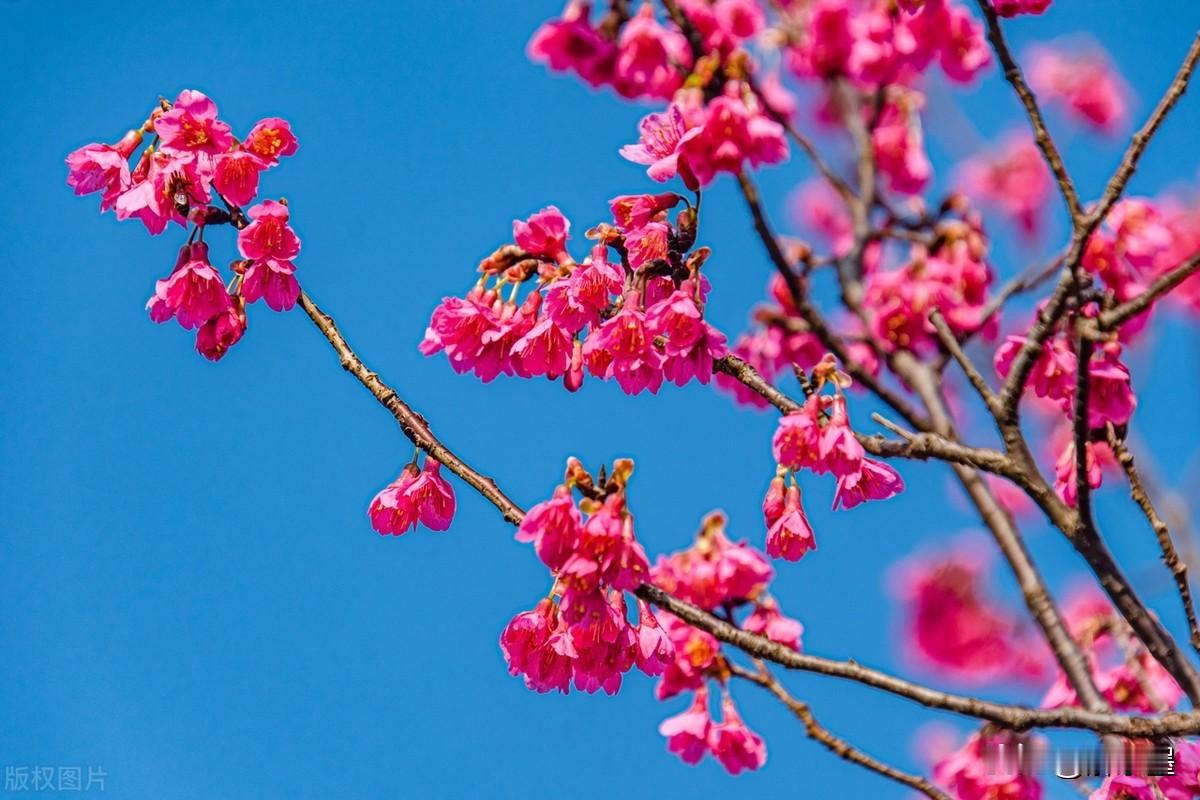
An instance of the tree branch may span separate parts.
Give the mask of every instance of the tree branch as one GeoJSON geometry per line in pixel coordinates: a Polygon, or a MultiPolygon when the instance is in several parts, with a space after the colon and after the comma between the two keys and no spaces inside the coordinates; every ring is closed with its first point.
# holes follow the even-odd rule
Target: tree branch
{"type": "Polygon", "coordinates": [[[843,739],[833,734],[818,723],[807,704],[793,697],[769,671],[760,659],[756,663],[758,670],[752,671],[733,663],[728,665],[732,675],[756,684],[768,690],[788,708],[804,726],[809,737],[818,742],[843,759],[924,794],[934,800],[953,800],[924,777],[903,772],[859,750],[843,739]]]}

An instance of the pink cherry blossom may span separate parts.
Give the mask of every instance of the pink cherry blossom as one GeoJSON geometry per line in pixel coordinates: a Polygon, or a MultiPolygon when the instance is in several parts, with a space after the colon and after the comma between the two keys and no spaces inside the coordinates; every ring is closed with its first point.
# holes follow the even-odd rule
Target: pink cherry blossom
{"type": "Polygon", "coordinates": [[[557,607],[551,599],[543,599],[533,610],[520,613],[512,619],[501,635],[500,645],[511,674],[522,676],[528,688],[543,694],[555,689],[566,695],[569,691],[572,671],[572,661],[576,654],[570,637],[558,614],[557,607]]]}
{"type": "Polygon", "coordinates": [[[300,250],[300,241],[288,223],[289,211],[285,204],[272,200],[266,200],[248,209],[248,214],[252,222],[238,233],[238,249],[244,258],[257,260],[271,258],[283,261],[289,261],[295,258],[300,250]]]}
{"type": "Polygon", "coordinates": [[[948,551],[924,553],[909,558],[894,568],[890,578],[891,590],[903,608],[902,639],[908,657],[918,665],[967,684],[977,684],[1016,677],[1036,681],[1044,677],[1047,652],[1020,629],[1015,615],[988,597],[989,564],[986,547],[978,539],[961,539],[948,551]]]}
{"type": "Polygon", "coordinates": [[[74,189],[76,196],[101,191],[101,212],[107,211],[115,205],[118,196],[130,187],[131,181],[128,159],[142,139],[142,133],[139,129],[130,131],[115,145],[92,143],[78,149],[67,156],[68,174],[67,183],[74,189]]]}
{"type": "Polygon", "coordinates": [[[885,463],[864,457],[856,471],[840,476],[837,482],[833,508],[851,509],[867,500],[884,500],[892,497],[904,490],[904,483],[899,474],[891,467],[885,463]]]}
{"type": "Polygon", "coordinates": [[[924,150],[924,143],[920,120],[917,111],[923,103],[923,97],[915,91],[908,91],[899,99],[887,103],[871,136],[878,168],[891,189],[902,194],[918,194],[930,180],[932,169],[924,150]]]}
{"type": "Polygon", "coordinates": [[[197,329],[214,317],[230,309],[231,299],[219,274],[208,260],[208,248],[203,242],[191,246],[187,260],[176,267],[170,276],[157,282],[154,296],[146,306],[155,322],[163,322],[173,317],[186,329],[197,329]]]}
{"type": "Polygon", "coordinates": [[[652,334],[647,330],[645,313],[638,308],[641,296],[635,291],[625,295],[621,310],[598,329],[591,332],[584,343],[583,353],[588,369],[594,376],[605,379],[614,378],[626,394],[637,394],[646,388],[655,394],[662,385],[664,354],[654,346],[652,334]]]}
{"type": "Polygon", "coordinates": [[[1036,236],[1041,229],[1043,208],[1054,189],[1051,176],[1039,151],[1027,132],[1008,133],[992,151],[982,153],[961,164],[958,180],[964,192],[984,203],[994,207],[1017,223],[1019,230],[1029,236],[1036,236]]]}
{"type": "Polygon", "coordinates": [[[668,751],[677,755],[687,764],[697,764],[709,751],[709,742],[712,723],[708,708],[709,702],[708,689],[702,686],[695,693],[692,704],[687,710],[662,722],[659,727],[659,733],[666,738],[668,751]]]}
{"type": "Polygon", "coordinates": [[[1098,44],[1088,43],[1086,47],[1068,50],[1052,46],[1040,46],[1031,49],[1026,59],[1026,71],[1031,87],[1044,102],[1060,105],[1076,120],[1100,132],[1113,133],[1124,125],[1128,115],[1130,91],[1098,44]]]}
{"type": "Polygon", "coordinates": [[[234,150],[215,156],[214,161],[213,187],[227,200],[237,206],[244,206],[250,203],[257,194],[258,190],[260,173],[269,166],[267,162],[248,150],[234,150]]]}
{"type": "Polygon", "coordinates": [[[769,529],[766,542],[766,551],[769,556],[793,562],[798,561],[809,551],[816,549],[815,537],[801,503],[800,492],[797,486],[793,485],[787,488],[783,513],[769,529]]]}
{"type": "Polygon", "coordinates": [[[553,380],[565,374],[569,368],[574,347],[574,341],[572,335],[562,328],[549,316],[544,316],[531,328],[512,344],[511,354],[514,371],[524,377],[544,375],[553,380]]]}
{"type": "Polygon", "coordinates": [[[283,261],[268,257],[253,262],[244,274],[242,285],[242,294],[247,302],[254,302],[261,298],[265,298],[267,305],[275,311],[286,311],[294,307],[299,297],[300,287],[294,275],[295,267],[290,261],[283,261]]]}
{"type": "Polygon", "coordinates": [[[977,74],[991,63],[991,51],[984,37],[982,25],[978,22],[961,6],[945,3],[942,39],[940,51],[940,65],[949,79],[963,83],[971,81],[977,74]]]}
{"type": "Polygon", "coordinates": [[[713,754],[730,774],[736,775],[745,770],[753,771],[758,769],[766,762],[766,746],[761,737],[746,726],[740,717],[731,697],[727,694],[722,701],[722,721],[713,725],[709,732],[709,746],[713,754]]]}
{"type": "Polygon", "coordinates": [[[270,117],[259,121],[252,128],[242,144],[242,149],[254,155],[269,165],[277,164],[280,157],[294,155],[298,148],[298,141],[287,121],[277,117],[270,117]]]}
{"type": "Polygon", "coordinates": [[[648,604],[639,598],[638,603],[639,624],[637,629],[638,637],[637,667],[650,676],[659,676],[676,660],[674,644],[669,636],[656,619],[648,604]]]}
{"type": "Polygon", "coordinates": [[[818,463],[811,468],[819,474],[828,471],[840,478],[860,472],[864,457],[864,450],[850,427],[845,397],[839,394],[832,398],[829,415],[817,441],[818,463]]]}
{"type": "MultiPolygon", "coordinates": [[[[620,155],[632,162],[649,166],[647,173],[654,181],[665,182],[680,172],[680,157],[682,147],[703,132],[699,127],[687,128],[682,111],[677,104],[671,104],[664,112],[648,114],[639,124],[639,142],[620,148],[620,155]]],[[[685,182],[689,182],[690,172],[684,169],[685,182]]]]}
{"type": "Polygon", "coordinates": [[[726,355],[725,337],[705,321],[696,300],[692,280],[687,280],[670,295],[646,310],[646,325],[652,336],[665,336],[664,352],[666,356],[664,367],[665,376],[681,387],[694,378],[707,385],[713,370],[713,361],[726,355]]]}
{"type": "Polygon", "coordinates": [[[154,131],[162,138],[162,149],[215,156],[228,150],[232,144],[233,139],[228,125],[217,118],[216,104],[204,94],[194,90],[183,90],[177,98],[171,109],[157,118],[154,123],[154,131]]]}
{"type": "Polygon", "coordinates": [[[770,529],[783,514],[785,509],[786,483],[783,475],[777,475],[772,480],[763,501],[762,506],[766,528],[770,529]]]}
{"type": "Polygon", "coordinates": [[[803,625],[798,621],[785,616],[781,613],[776,602],[769,598],[764,601],[756,604],[753,612],[744,621],[741,627],[750,632],[764,635],[771,640],[797,651],[801,650],[801,637],[803,633],[803,625]]]}
{"type": "MultiPolygon", "coordinates": [[[[1078,490],[1076,460],[1076,448],[1073,439],[1069,441],[1055,462],[1055,490],[1064,503],[1073,508],[1078,505],[1078,490]]],[[[1096,489],[1101,485],[1103,477],[1101,465],[1095,455],[1096,446],[1089,442],[1086,446],[1086,477],[1089,488],[1096,489]]]]}
{"type": "Polygon", "coordinates": [[[709,634],[694,628],[670,614],[662,612],[658,618],[674,645],[675,659],[663,672],[655,689],[655,699],[664,700],[683,692],[701,689],[704,685],[705,677],[718,658],[720,646],[719,641],[709,634]]]}
{"type": "Polygon", "coordinates": [[[611,296],[620,292],[624,284],[624,276],[619,265],[610,263],[607,258],[607,248],[601,244],[593,248],[591,257],[582,265],[574,267],[567,278],[553,281],[546,291],[545,300],[546,312],[564,332],[574,335],[587,325],[599,325],[601,313],[610,305],[611,296]]]}
{"type": "Polygon", "coordinates": [[[1042,785],[1030,773],[1014,764],[1012,768],[1001,768],[985,755],[985,745],[993,753],[999,753],[1002,746],[1007,754],[1017,752],[1018,735],[1007,732],[999,732],[985,736],[979,733],[972,734],[961,748],[944,758],[935,765],[933,775],[935,782],[960,800],[991,800],[998,797],[1007,800],[1042,800],[1042,785]]]}
{"type": "Polygon", "coordinates": [[[821,433],[820,418],[820,396],[812,395],[800,410],[788,413],[780,418],[772,443],[774,457],[778,463],[792,469],[812,468],[817,470],[823,462],[820,452],[821,433]]]}
{"type": "Polygon", "coordinates": [[[733,85],[730,91],[708,102],[703,109],[703,117],[699,134],[682,142],[681,147],[686,164],[701,186],[708,185],[719,172],[739,173],[747,160],[751,167],[782,162],[788,157],[788,146],[783,127],[771,118],[751,99],[747,101],[733,85]]]}
{"type": "Polygon", "coordinates": [[[676,206],[684,199],[673,191],[654,195],[647,194],[635,195],[621,195],[609,201],[610,208],[615,223],[622,232],[628,232],[642,228],[652,221],[658,219],[666,211],[676,206]]]}
{"type": "Polygon", "coordinates": [[[725,535],[726,517],[721,512],[714,512],[706,517],[693,545],[686,549],[667,556],[660,556],[651,573],[652,583],[673,595],[706,609],[720,608],[727,603],[734,603],[758,596],[770,582],[774,573],[766,557],[743,541],[734,543],[725,535]]]}
{"type": "Polygon", "coordinates": [[[532,542],[537,555],[547,567],[556,572],[560,570],[567,557],[576,549],[582,529],[582,518],[569,489],[561,484],[555,491],[551,499],[537,504],[529,509],[518,528],[516,540],[522,542],[532,542]]]}
{"type": "Polygon", "coordinates": [[[545,22],[535,33],[528,44],[527,52],[531,60],[547,64],[550,69],[557,72],[572,70],[594,88],[612,81],[616,50],[615,44],[604,37],[589,24],[590,3],[583,0],[569,0],[560,18],[545,22]]]}
{"type": "Polygon", "coordinates": [[[381,534],[401,535],[415,528],[418,522],[431,530],[444,532],[449,526],[455,512],[455,497],[452,488],[440,474],[440,463],[428,456],[420,470],[413,464],[406,465],[399,478],[379,493],[372,501],[368,510],[374,529],[381,534]]]}
{"type": "Polygon", "coordinates": [[[1132,390],[1130,372],[1120,360],[1121,347],[1113,343],[1100,348],[1089,364],[1088,416],[1090,429],[1103,428],[1106,423],[1110,422],[1117,426],[1127,424],[1137,404],[1137,400],[1132,390]]]}
{"type": "Polygon", "coordinates": [[[196,349],[207,359],[214,362],[220,360],[228,351],[235,344],[242,338],[246,329],[246,317],[243,304],[235,300],[226,310],[218,313],[197,329],[196,349]]]}
{"type": "Polygon", "coordinates": [[[185,213],[190,207],[207,204],[211,197],[212,172],[210,163],[200,161],[194,153],[154,151],[148,148],[132,174],[129,188],[119,194],[114,202],[118,220],[133,218],[140,219],[153,236],[163,232],[169,222],[174,221],[181,225],[185,225],[185,213]]]}
{"type": "Polygon", "coordinates": [[[651,221],[640,227],[627,231],[624,241],[628,256],[629,266],[635,270],[657,261],[666,261],[668,255],[670,227],[663,221],[651,221]]]}
{"type": "Polygon", "coordinates": [[[617,44],[617,53],[613,68],[613,84],[618,93],[629,98],[643,97],[668,99],[682,83],[684,75],[692,63],[691,49],[685,37],[676,29],[661,24],[654,18],[654,6],[647,1],[622,28],[617,44]]]}
{"type": "Polygon", "coordinates": [[[551,205],[533,214],[526,220],[513,220],[513,238],[518,247],[535,256],[539,256],[558,261],[569,260],[569,254],[566,253],[565,244],[569,237],[570,224],[557,207],[551,205]]]}

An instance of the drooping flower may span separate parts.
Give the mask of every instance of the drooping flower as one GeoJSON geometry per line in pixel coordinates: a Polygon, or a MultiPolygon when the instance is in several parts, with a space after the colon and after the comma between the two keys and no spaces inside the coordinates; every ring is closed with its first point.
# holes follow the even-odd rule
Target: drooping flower
{"type": "MultiPolygon", "coordinates": [[[[1073,508],[1077,507],[1078,497],[1076,450],[1075,442],[1072,438],[1067,443],[1056,461],[1055,468],[1055,490],[1064,503],[1073,508]]],[[[1086,477],[1089,488],[1096,489],[1101,485],[1103,478],[1102,468],[1095,454],[1096,445],[1089,442],[1085,444],[1086,452],[1086,477]]]]}
{"type": "Polygon", "coordinates": [[[857,470],[838,477],[833,508],[851,509],[867,500],[887,500],[904,490],[904,483],[899,474],[886,463],[863,457],[857,470]]]}
{"type": "Polygon", "coordinates": [[[637,630],[638,638],[638,650],[636,656],[637,667],[650,676],[660,676],[675,660],[674,644],[669,636],[658,622],[647,603],[639,597],[638,602],[639,621],[637,630]]]}
{"type": "Polygon", "coordinates": [[[819,473],[828,471],[841,478],[861,472],[864,459],[864,450],[850,427],[845,397],[839,393],[831,399],[829,416],[819,436],[817,447],[819,462],[811,468],[819,473]]]}
{"type": "Polygon", "coordinates": [[[379,493],[372,501],[368,509],[373,528],[381,534],[400,535],[414,529],[419,522],[434,531],[443,531],[448,528],[455,510],[455,500],[453,489],[440,474],[440,463],[431,457],[427,457],[423,468],[418,470],[414,462],[406,465],[400,476],[379,493]]]}
{"type": "Polygon", "coordinates": [[[571,638],[560,619],[557,607],[551,599],[547,598],[540,601],[534,609],[516,615],[505,628],[500,639],[501,649],[512,675],[523,677],[527,687],[539,693],[544,693],[556,689],[565,695],[569,692],[573,666],[572,662],[576,654],[571,638]]]}
{"type": "Polygon", "coordinates": [[[1025,61],[1030,85],[1040,98],[1045,98],[1045,102],[1060,105],[1076,120],[1100,132],[1111,133],[1122,127],[1128,117],[1129,90],[1103,50],[1095,43],[1088,44],[1071,52],[1055,46],[1032,47],[1025,61]]]}
{"type": "Polygon", "coordinates": [[[246,318],[243,301],[239,298],[235,298],[228,308],[212,317],[197,329],[196,349],[207,359],[214,362],[220,360],[228,351],[235,344],[241,339],[246,329],[246,318]]]}
{"type": "Polygon", "coordinates": [[[788,157],[788,147],[784,129],[780,124],[766,115],[752,96],[749,100],[733,89],[708,102],[697,114],[703,113],[698,135],[688,137],[680,146],[687,166],[701,186],[708,185],[719,172],[738,174],[747,161],[751,167],[782,162],[788,157]]]}
{"type": "Polygon", "coordinates": [[[776,642],[797,651],[801,650],[801,637],[803,633],[803,625],[798,621],[783,615],[780,611],[777,603],[771,598],[755,604],[754,610],[743,622],[741,627],[747,631],[763,635],[776,642]]]}
{"type": "Polygon", "coordinates": [[[646,310],[646,325],[652,336],[662,336],[666,340],[663,350],[666,356],[663,367],[666,377],[682,387],[693,377],[706,384],[711,377],[713,360],[726,355],[725,337],[705,321],[695,298],[694,283],[688,279],[676,290],[646,310]]]}
{"type": "Polygon", "coordinates": [[[886,104],[871,135],[873,147],[879,170],[891,189],[902,194],[916,194],[923,190],[932,175],[932,168],[925,152],[923,135],[918,110],[923,103],[923,97],[913,89],[886,104]]]}
{"type": "Polygon", "coordinates": [[[648,389],[655,394],[662,385],[664,354],[653,344],[653,337],[647,329],[644,311],[639,309],[640,293],[633,291],[626,294],[620,311],[588,335],[583,348],[583,355],[589,371],[595,376],[604,379],[615,378],[623,391],[632,395],[648,389]]]}
{"type": "Polygon", "coordinates": [[[659,727],[659,733],[666,738],[668,751],[678,755],[686,764],[697,764],[709,751],[710,732],[712,728],[712,721],[708,711],[709,699],[707,687],[702,686],[695,691],[692,705],[685,711],[662,722],[659,727]]]}
{"type": "Polygon", "coordinates": [[[147,148],[131,176],[130,187],[117,196],[114,206],[118,220],[133,218],[140,219],[152,235],[161,234],[171,220],[184,226],[187,212],[191,207],[207,204],[211,198],[212,162],[203,162],[190,152],[162,152],[147,148]]]}
{"type": "Polygon", "coordinates": [[[777,462],[791,469],[818,468],[822,463],[820,452],[821,431],[820,422],[820,396],[812,395],[801,409],[781,416],[772,443],[774,456],[777,462]]]}
{"type": "Polygon", "coordinates": [[[563,484],[556,488],[551,499],[537,504],[528,510],[519,527],[515,537],[517,541],[533,543],[535,551],[544,564],[555,572],[559,571],[569,555],[575,550],[582,530],[582,518],[569,489],[563,484]]]}
{"type": "Polygon", "coordinates": [[[709,746],[713,754],[730,774],[736,775],[745,770],[755,771],[762,766],[766,759],[766,746],[761,737],[746,726],[740,717],[731,697],[727,693],[722,701],[722,721],[713,725],[709,732],[709,746]]]}
{"type": "Polygon", "coordinates": [[[290,261],[296,257],[300,250],[300,241],[288,223],[289,215],[288,207],[284,204],[273,200],[266,200],[248,209],[248,214],[252,222],[238,233],[238,249],[244,258],[257,260],[271,258],[281,261],[290,261]]]}
{"type": "Polygon", "coordinates": [[[634,98],[644,97],[668,99],[682,83],[684,76],[692,64],[691,50],[686,38],[676,28],[662,25],[655,19],[652,3],[644,3],[639,10],[622,28],[617,44],[617,52],[613,67],[613,86],[623,97],[634,98]]]}
{"type": "Polygon", "coordinates": [[[174,318],[186,329],[197,329],[214,317],[230,308],[231,299],[219,274],[209,261],[207,245],[202,242],[189,246],[187,259],[177,266],[170,276],[157,282],[155,294],[146,305],[154,321],[161,322],[174,318]]]}
{"type": "Polygon", "coordinates": [[[766,557],[743,541],[734,543],[725,534],[726,516],[719,512],[714,512],[705,518],[692,546],[668,556],[660,556],[651,573],[655,585],[681,599],[707,609],[721,608],[725,603],[738,602],[758,596],[772,579],[774,572],[766,557]]]}
{"type": "Polygon", "coordinates": [[[1020,231],[1029,236],[1036,236],[1041,229],[1042,215],[1046,202],[1053,190],[1052,178],[1038,149],[1027,133],[1018,132],[1005,135],[992,151],[982,153],[964,162],[960,167],[958,180],[964,192],[982,203],[991,205],[1016,222],[1020,231]]]}
{"type": "Polygon", "coordinates": [[[276,311],[288,311],[297,303],[300,290],[298,282],[294,276],[295,266],[289,261],[283,261],[269,257],[254,261],[243,275],[242,294],[247,302],[254,302],[261,298],[265,299],[268,306],[276,311]]]}
{"type": "Polygon", "coordinates": [[[801,504],[799,486],[793,485],[787,489],[783,513],[769,529],[766,542],[766,550],[769,556],[794,562],[800,560],[807,552],[816,548],[815,538],[810,524],[801,504]]]}

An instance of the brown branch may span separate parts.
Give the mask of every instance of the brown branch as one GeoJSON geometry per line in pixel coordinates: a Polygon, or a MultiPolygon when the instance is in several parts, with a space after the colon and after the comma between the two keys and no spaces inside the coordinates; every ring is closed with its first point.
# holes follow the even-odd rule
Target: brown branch
{"type": "Polygon", "coordinates": [[[1075,468],[1076,508],[1082,528],[1094,530],[1095,526],[1091,502],[1091,488],[1087,468],[1090,440],[1089,410],[1090,390],[1090,364],[1094,346],[1091,341],[1081,336],[1076,343],[1077,366],[1072,418],[1075,468]]]}
{"type": "Polygon", "coordinates": [[[1011,84],[1024,108],[1033,130],[1036,143],[1052,173],[1066,204],[1074,227],[1084,215],[1075,186],[1067,172],[1064,162],[1048,130],[1046,123],[1035,96],[1025,80],[1022,71],[1009,50],[1002,31],[998,16],[990,0],[976,0],[985,19],[988,38],[1003,70],[1004,77],[1011,84]]]}
{"type": "Polygon", "coordinates": [[[752,671],[733,663],[728,665],[732,675],[756,684],[766,689],[784,704],[804,726],[808,737],[823,745],[839,757],[924,794],[934,800],[953,800],[924,777],[903,772],[863,752],[826,729],[816,720],[808,704],[793,697],[771,673],[761,661],[757,661],[758,671],[752,671]]]}
{"type": "Polygon", "coordinates": [[[1133,717],[1072,707],[1041,709],[1000,703],[936,690],[860,664],[853,660],[839,661],[799,652],[759,635],[749,633],[649,584],[644,584],[635,592],[641,598],[754,657],[761,658],[787,668],[849,680],[913,701],[923,706],[977,718],[1019,731],[1035,727],[1050,728],[1073,728],[1127,736],[1148,737],[1159,735],[1190,735],[1200,731],[1200,711],[1167,713],[1153,717],[1133,717]]]}
{"type": "Polygon", "coordinates": [[[1191,593],[1186,564],[1180,559],[1167,525],[1157,512],[1136,468],[1133,455],[1110,422],[1107,426],[1107,440],[1129,482],[1132,498],[1142,510],[1149,524],[1154,531],[1162,553],[1162,560],[1174,578],[1189,627],[1191,645],[1200,654],[1200,625],[1198,625],[1194,603],[1191,593]]]}
{"type": "Polygon", "coordinates": [[[935,309],[930,313],[929,319],[934,328],[942,347],[959,365],[971,384],[992,413],[996,413],[999,409],[996,397],[987,382],[977,368],[964,351],[939,310],[935,309]]]}
{"type": "Polygon", "coordinates": [[[1149,117],[1140,129],[1133,135],[1117,169],[1108,183],[1099,201],[1089,214],[1084,229],[1085,239],[1101,223],[1113,205],[1117,202],[1135,171],[1141,156],[1169,113],[1186,91],[1200,54],[1200,33],[1197,33],[1184,59],[1171,82],[1149,117]]]}
{"type": "Polygon", "coordinates": [[[1101,313],[1093,326],[1099,330],[1094,333],[1090,327],[1087,335],[1097,336],[1099,332],[1114,330],[1125,322],[1150,308],[1157,300],[1194,274],[1200,270],[1200,253],[1197,253],[1157,279],[1142,293],[1101,313]]]}
{"type": "Polygon", "coordinates": [[[321,310],[305,292],[300,293],[300,305],[338,354],[342,367],[360,381],[395,418],[404,434],[419,448],[426,452],[459,477],[497,507],[507,521],[518,525],[524,515],[523,510],[503,493],[492,478],[481,475],[465,463],[435,437],[425,419],[404,402],[393,389],[382,382],[377,375],[366,366],[345,341],[332,318],[321,310]]]}

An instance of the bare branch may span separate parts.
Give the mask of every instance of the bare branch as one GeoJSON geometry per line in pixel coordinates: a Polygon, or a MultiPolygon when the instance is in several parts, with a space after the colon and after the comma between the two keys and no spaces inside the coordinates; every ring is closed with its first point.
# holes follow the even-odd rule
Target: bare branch
{"type": "Polygon", "coordinates": [[[1197,622],[1196,613],[1188,578],[1187,567],[1179,556],[1167,525],[1157,512],[1136,468],[1133,455],[1110,422],[1107,426],[1107,439],[1130,484],[1131,497],[1138,504],[1155,533],[1162,553],[1162,560],[1174,578],[1189,627],[1192,647],[1200,654],[1200,627],[1197,622]]]}
{"type": "Polygon", "coordinates": [[[923,777],[903,772],[863,752],[829,731],[818,723],[807,704],[793,697],[759,659],[756,663],[758,671],[751,671],[731,662],[728,666],[732,675],[754,683],[768,690],[788,708],[804,726],[809,737],[818,742],[843,759],[924,794],[934,800],[952,800],[949,796],[923,777]]]}
{"type": "Polygon", "coordinates": [[[982,375],[964,351],[939,310],[935,309],[930,314],[929,319],[934,328],[943,347],[956,361],[989,410],[994,413],[999,409],[996,398],[990,387],[982,375]]]}
{"type": "Polygon", "coordinates": [[[1096,327],[1101,331],[1110,331],[1120,327],[1123,323],[1145,311],[1164,295],[1188,278],[1200,270],[1200,252],[1184,261],[1179,265],[1156,280],[1144,291],[1131,299],[1101,313],[1096,321],[1096,327]]]}

